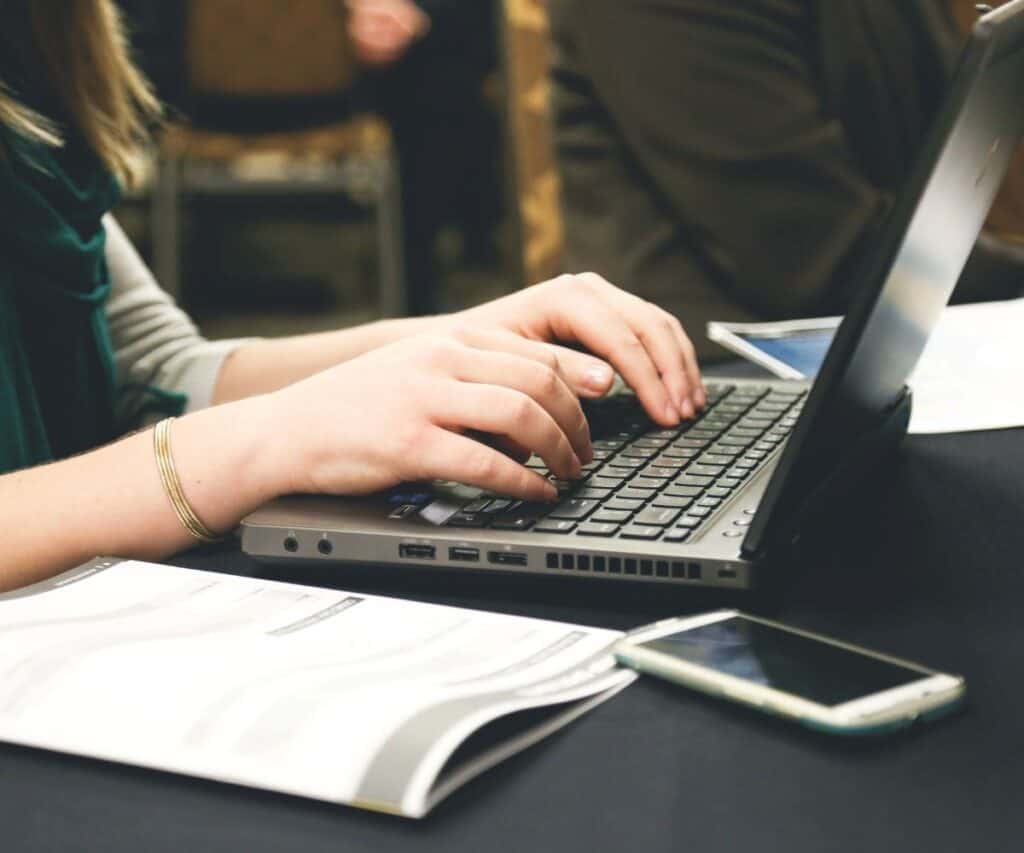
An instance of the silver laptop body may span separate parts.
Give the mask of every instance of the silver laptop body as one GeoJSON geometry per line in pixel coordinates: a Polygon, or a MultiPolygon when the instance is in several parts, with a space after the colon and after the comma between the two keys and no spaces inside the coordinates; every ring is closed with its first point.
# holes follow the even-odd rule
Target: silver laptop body
{"type": "MultiPolygon", "coordinates": [[[[711,384],[742,401],[730,409],[765,424],[775,440],[753,440],[749,467],[701,465],[696,456],[679,459],[674,482],[694,483],[675,490],[693,498],[690,504],[660,507],[645,502],[611,534],[595,534],[601,523],[590,521],[607,501],[578,496],[602,476],[602,466],[644,438],[665,465],[664,449],[687,446],[686,433],[701,425],[686,425],[671,435],[655,426],[632,423],[583,483],[567,485],[561,520],[541,516],[526,529],[496,528],[493,519],[510,511],[508,501],[452,484],[405,484],[383,495],[361,498],[294,496],[276,500],[248,516],[242,523],[242,549],[258,559],[279,562],[310,560],[576,576],[618,581],[747,588],[823,506],[833,503],[859,478],[878,475],[877,466],[904,436],[911,402],[905,384],[962,271],[1024,129],[1020,99],[1024,86],[1024,0],[1015,0],[979,19],[913,176],[876,235],[858,275],[859,289],[813,385],[726,379],[711,384]],[[732,474],[728,478],[733,488],[716,487],[717,478],[732,474]],[[714,488],[724,497],[700,506],[714,488]],[[694,465],[710,478],[686,474],[694,465]],[[627,539],[626,528],[646,538],[627,539]],[[694,509],[708,510],[691,519],[694,509]]],[[[636,467],[620,487],[636,495],[629,482],[657,483],[636,467]]],[[[616,487],[582,494],[617,494],[616,487]]]]}

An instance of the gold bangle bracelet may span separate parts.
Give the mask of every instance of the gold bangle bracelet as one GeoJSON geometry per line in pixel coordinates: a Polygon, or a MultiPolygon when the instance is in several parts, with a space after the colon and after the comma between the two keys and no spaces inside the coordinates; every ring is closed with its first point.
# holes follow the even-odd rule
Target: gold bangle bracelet
{"type": "Polygon", "coordinates": [[[199,519],[186,499],[174,462],[171,447],[171,425],[175,418],[168,417],[157,424],[154,430],[154,453],[162,485],[176,515],[182,525],[194,539],[205,544],[220,542],[227,538],[214,533],[199,519]]]}

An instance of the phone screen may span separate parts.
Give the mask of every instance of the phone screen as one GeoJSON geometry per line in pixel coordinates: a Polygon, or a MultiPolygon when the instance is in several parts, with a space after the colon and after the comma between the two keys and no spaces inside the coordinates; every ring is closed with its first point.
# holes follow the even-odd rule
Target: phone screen
{"type": "Polygon", "coordinates": [[[874,693],[908,684],[928,676],[928,672],[888,662],[742,617],[738,616],[644,642],[643,646],[700,666],[770,687],[827,706],[837,705],[874,693]]]}

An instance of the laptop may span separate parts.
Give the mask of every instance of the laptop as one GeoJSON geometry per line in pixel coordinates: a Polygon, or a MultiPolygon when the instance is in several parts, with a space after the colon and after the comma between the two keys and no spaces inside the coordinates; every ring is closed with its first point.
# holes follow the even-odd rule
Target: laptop
{"type": "MultiPolygon", "coordinates": [[[[587,577],[609,581],[743,588],[755,585],[771,563],[815,518],[815,510],[839,503],[860,477],[872,476],[906,433],[911,401],[905,384],[946,304],[977,238],[1024,128],[1024,0],[1014,0],[980,17],[966,46],[946,102],[902,194],[875,235],[859,271],[857,292],[813,384],[719,380],[709,384],[709,405],[698,419],[667,430],[652,423],[628,391],[586,406],[596,455],[579,481],[559,483],[560,500],[552,504],[529,504],[452,483],[406,484],[372,497],[292,496],[272,501],[242,522],[242,549],[257,559],[271,561],[327,561],[587,577]]],[[[543,463],[535,457],[526,464],[544,472],[543,463]]]]}

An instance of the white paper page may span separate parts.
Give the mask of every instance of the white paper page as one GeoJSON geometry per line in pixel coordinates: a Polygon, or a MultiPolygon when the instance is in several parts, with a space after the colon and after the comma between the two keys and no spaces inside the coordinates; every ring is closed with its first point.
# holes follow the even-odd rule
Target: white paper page
{"type": "Polygon", "coordinates": [[[963,432],[1024,426],[1024,299],[955,306],[946,309],[909,383],[914,393],[910,432],[919,434],[963,432]]]}
{"type": "MultiPolygon", "coordinates": [[[[531,689],[565,697],[585,686],[595,693],[600,665],[617,633],[578,626],[125,561],[82,580],[39,595],[0,601],[0,738],[8,740],[342,802],[356,800],[361,781],[371,765],[380,777],[380,757],[393,734],[436,708],[461,708],[463,717],[479,716],[500,703],[529,701],[531,689]]],[[[403,797],[417,762],[404,779],[388,779],[403,797]]],[[[628,683],[631,674],[618,671],[602,688],[628,683]]],[[[438,770],[446,755],[434,750],[433,763],[438,770]]],[[[429,787],[420,774],[420,800],[429,787]]],[[[465,728],[456,717],[443,721],[465,728]]]]}

